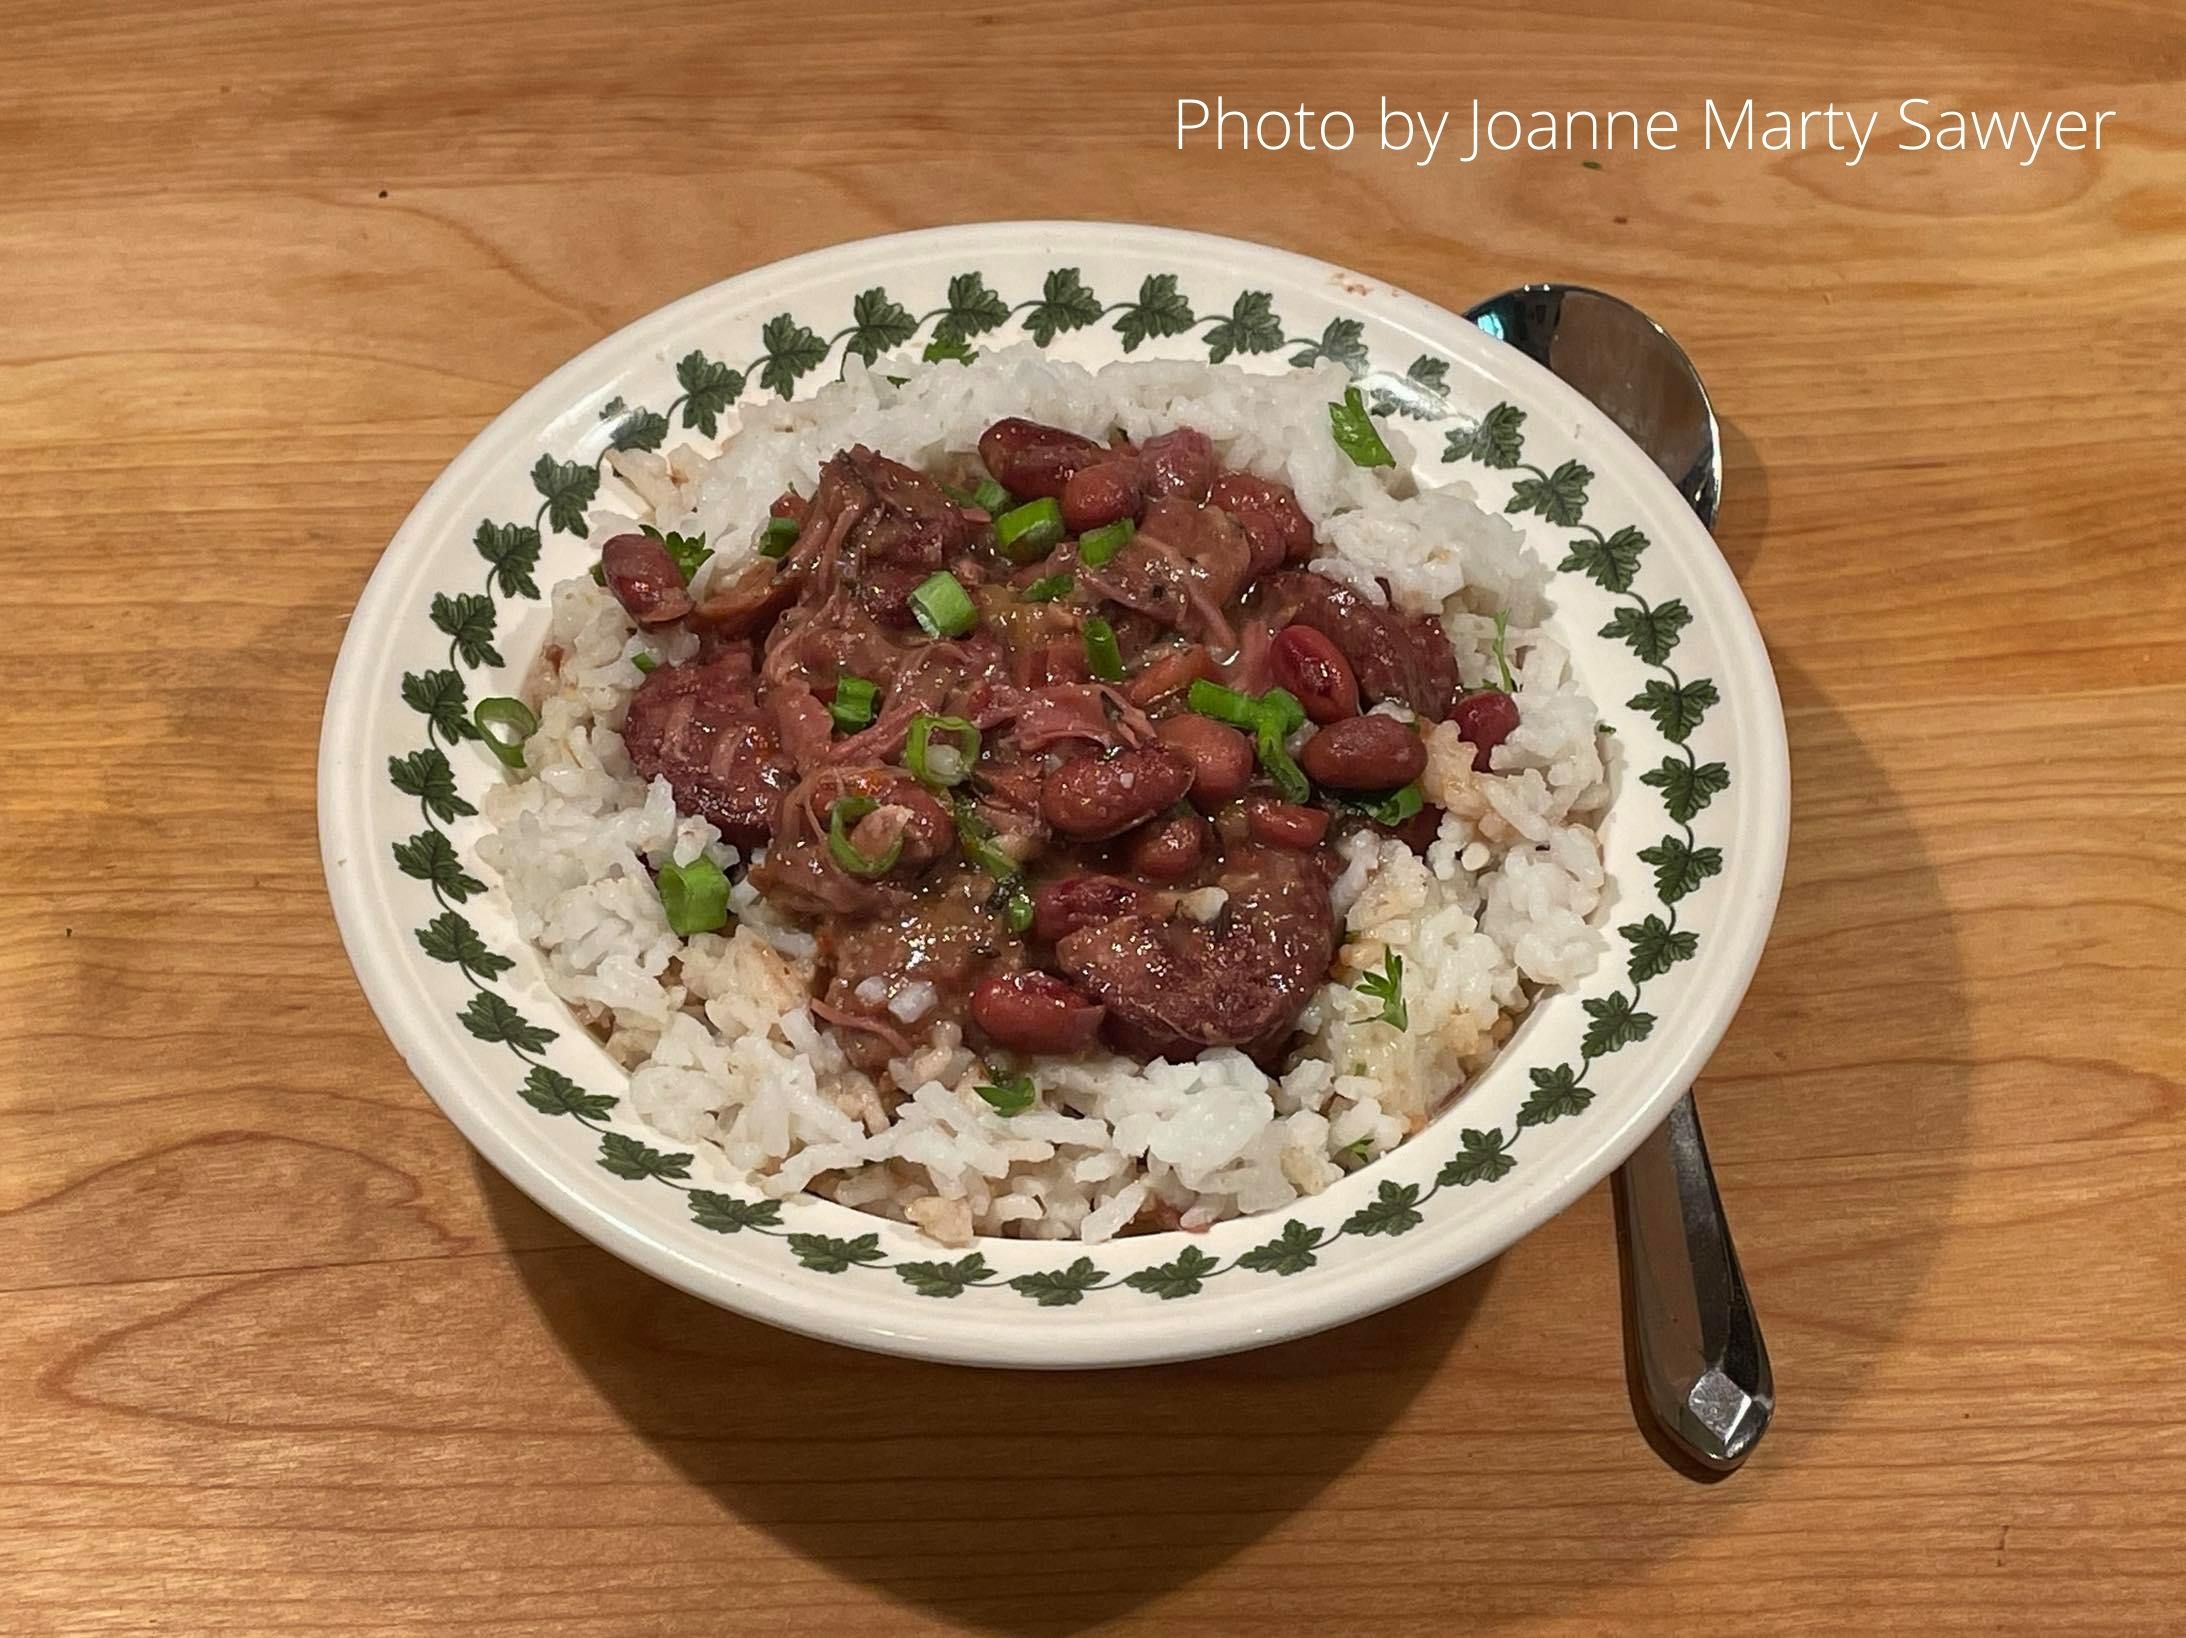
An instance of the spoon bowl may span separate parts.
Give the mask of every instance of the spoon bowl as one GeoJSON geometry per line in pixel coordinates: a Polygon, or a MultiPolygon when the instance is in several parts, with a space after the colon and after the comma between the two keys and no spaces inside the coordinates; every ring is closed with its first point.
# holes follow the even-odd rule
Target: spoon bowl
{"type": "Polygon", "coordinates": [[[1643,311],[1613,295],[1582,286],[1537,283],[1507,291],[1467,310],[1466,316],[1486,334],[1513,346],[1584,394],[1657,463],[1709,530],[1713,528],[1721,492],[1721,441],[1712,402],[1696,368],[1674,339],[1643,311]]]}

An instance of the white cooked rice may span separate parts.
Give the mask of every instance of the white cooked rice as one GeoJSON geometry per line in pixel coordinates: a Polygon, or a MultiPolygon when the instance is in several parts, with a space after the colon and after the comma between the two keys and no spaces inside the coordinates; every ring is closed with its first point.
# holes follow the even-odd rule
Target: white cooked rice
{"type": "MultiPolygon", "coordinates": [[[[1412,611],[1438,611],[1468,686],[1491,681],[1495,613],[1506,613],[1521,723],[1481,775],[1452,723],[1430,730],[1426,793],[1448,810],[1427,857],[1370,831],[1346,838],[1333,898],[1346,932],[1335,972],[1304,1012],[1305,1036],[1278,1079],[1230,1048],[1142,1066],[1116,1056],[1030,1062],[1039,1102],[1025,1115],[999,1117],[972,1089],[993,1074],[946,1024],[880,1083],[852,1068],[807,1006],[817,944],[739,882],[732,931],[680,939],[665,923],[650,867],[706,854],[726,868],[739,858],[707,821],[677,816],[666,782],[636,777],[618,732],[644,654],[668,663],[692,652],[687,634],[639,633],[612,597],[585,576],[556,584],[526,774],[489,793],[481,857],[498,873],[551,984],[628,1068],[634,1110],[726,1178],[741,1174],[776,1198],[811,1189],[961,1246],[980,1233],[1103,1241],[1142,1217],[1195,1229],[1241,1213],[1280,1210],[1417,1132],[1496,1051],[1537,992],[1590,974],[1605,943],[1589,923],[1606,892],[1595,829],[1608,792],[1596,712],[1548,632],[1547,571],[1505,519],[1480,509],[1464,483],[1415,492],[1401,428],[1384,429],[1400,463],[1394,472],[1354,467],[1329,437],[1326,405],[1348,384],[1337,366],[1272,375],[1176,362],[1118,362],[1093,373],[1024,345],[961,364],[860,366],[810,400],[747,407],[717,451],[620,452],[592,529],[601,539],[641,521],[706,537],[717,553],[698,573],[699,590],[750,561],[769,502],[854,442],[917,466],[969,448],[995,419],[1014,414],[1098,436],[1116,427],[1137,439],[1184,424],[1208,432],[1223,463],[1289,482],[1330,552],[1311,567],[1412,611]],[[1402,957],[1409,1027],[1399,1032],[1354,984],[1392,953],[1402,957]]],[[[934,1004],[911,987],[888,1003],[908,1025],[934,1004]]]]}

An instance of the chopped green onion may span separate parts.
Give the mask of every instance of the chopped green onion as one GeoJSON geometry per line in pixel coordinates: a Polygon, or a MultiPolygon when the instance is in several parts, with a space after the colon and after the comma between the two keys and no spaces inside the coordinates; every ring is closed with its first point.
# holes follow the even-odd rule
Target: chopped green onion
{"type": "Polygon", "coordinates": [[[1336,1152],[1337,1159],[1350,1165],[1365,1165],[1370,1158],[1368,1151],[1372,1147],[1373,1139],[1370,1133],[1344,1146],[1336,1152]]]}
{"type": "Polygon", "coordinates": [[[1277,687],[1256,698],[1201,678],[1191,683],[1186,700],[1192,711],[1253,732],[1259,763],[1289,802],[1302,803],[1311,797],[1310,783],[1286,750],[1285,739],[1307,720],[1301,704],[1289,691],[1277,687]]]}
{"type": "Polygon", "coordinates": [[[1279,687],[1271,689],[1259,697],[1259,703],[1262,710],[1268,717],[1273,718],[1282,735],[1286,736],[1302,727],[1307,719],[1302,705],[1292,693],[1279,687]]]}
{"type": "Polygon", "coordinates": [[[685,864],[665,863],[657,873],[657,889],[671,929],[682,936],[719,930],[729,922],[729,882],[720,867],[702,854],[685,864]]]}
{"type": "Polygon", "coordinates": [[[900,832],[881,855],[870,856],[860,852],[850,838],[849,829],[878,809],[880,803],[869,797],[842,797],[830,809],[828,839],[829,851],[836,864],[848,873],[862,879],[874,879],[884,876],[895,866],[902,852],[903,840],[900,832]]]}
{"type": "Polygon", "coordinates": [[[1035,1086],[1028,1075],[999,1076],[995,1083],[977,1085],[975,1092],[999,1114],[1006,1117],[1024,1113],[1032,1107],[1036,1099],[1035,1086]]]}
{"type": "Polygon", "coordinates": [[[1092,616],[1082,621],[1081,632],[1090,673],[1098,680],[1112,683],[1121,681],[1125,673],[1113,627],[1104,617],[1092,616]]]}
{"type": "Polygon", "coordinates": [[[657,668],[658,662],[657,658],[649,653],[642,652],[632,656],[632,663],[641,674],[649,674],[657,668]]]}
{"type": "Polygon", "coordinates": [[[1000,884],[1016,885],[1020,876],[1020,867],[1017,860],[996,843],[994,830],[978,813],[972,803],[959,797],[954,805],[954,814],[961,848],[969,862],[1000,884]]]}
{"type": "Polygon", "coordinates": [[[992,478],[982,477],[976,485],[969,490],[946,484],[939,485],[952,501],[961,507],[978,509],[987,512],[991,519],[1010,508],[1012,501],[1010,492],[992,478]]]}
{"type": "Polygon", "coordinates": [[[1099,568],[1110,561],[1136,534],[1135,522],[1127,518],[1085,532],[1079,539],[1079,559],[1089,567],[1099,568]]]}
{"type": "Polygon", "coordinates": [[[1420,812],[1425,804],[1420,784],[1414,782],[1378,798],[1355,800],[1351,805],[1377,823],[1388,826],[1400,825],[1420,812]]]}
{"type": "Polygon", "coordinates": [[[1370,973],[1353,986],[1356,991],[1383,1003],[1379,1021],[1391,1024],[1400,1031],[1406,1030],[1408,1022],[1408,1011],[1402,994],[1403,966],[1402,957],[1391,951],[1385,953],[1384,970],[1379,973],[1370,973]]]}
{"type": "Polygon", "coordinates": [[[846,673],[838,679],[835,695],[829,707],[835,726],[846,732],[853,732],[870,724],[877,714],[878,686],[870,680],[846,673]]]}
{"type": "Polygon", "coordinates": [[[947,337],[937,336],[926,345],[922,354],[922,361],[930,364],[948,360],[969,363],[975,355],[972,349],[959,337],[951,336],[947,337]]]}
{"type": "Polygon", "coordinates": [[[1347,388],[1342,402],[1328,405],[1334,440],[1354,465],[1366,468],[1395,466],[1394,457],[1372,422],[1358,387],[1347,388]]]}
{"type": "Polygon", "coordinates": [[[905,764],[921,783],[937,789],[958,785],[971,774],[980,753],[982,738],[979,728],[966,718],[920,713],[912,718],[907,735],[905,764]],[[930,746],[931,735],[936,731],[959,737],[960,745],[930,746]]]}
{"type": "Polygon", "coordinates": [[[801,534],[801,526],[794,518],[774,517],[769,519],[761,532],[757,549],[760,555],[772,559],[784,558],[801,534]]]}
{"type": "Polygon", "coordinates": [[[1491,648],[1500,674],[1502,691],[1507,694],[1515,694],[1515,683],[1506,658],[1506,644],[1508,624],[1508,610],[1497,612],[1495,619],[1495,637],[1491,648]]]}
{"type": "Polygon", "coordinates": [[[935,573],[912,591],[909,600],[916,621],[927,634],[936,638],[955,638],[970,632],[978,622],[977,611],[964,587],[946,570],[935,573]]]}
{"type": "Polygon", "coordinates": [[[520,769],[525,765],[524,742],[539,729],[538,718],[520,699],[509,697],[488,697],[480,700],[473,710],[473,722],[485,744],[507,767],[520,769]],[[507,738],[495,730],[506,727],[510,732],[507,738]]]}
{"type": "Polygon", "coordinates": [[[1018,593],[1020,600],[1030,602],[1049,602],[1068,594],[1074,589],[1074,577],[1066,573],[1046,576],[1036,580],[1018,593]]]}
{"type": "Polygon", "coordinates": [[[1250,696],[1205,679],[1194,679],[1186,696],[1191,711],[1237,727],[1256,728],[1260,719],[1257,702],[1250,696]]]}
{"type": "Polygon", "coordinates": [[[1005,907],[1005,923],[1013,933],[1023,933],[1031,927],[1034,917],[1034,906],[1030,895],[1020,887],[1009,892],[1005,907]]]}
{"type": "Polygon", "coordinates": [[[698,568],[714,554],[706,547],[704,534],[688,537],[674,533],[664,534],[655,527],[649,524],[640,526],[640,533],[664,545],[685,584],[690,582],[698,568]]]}
{"type": "Polygon", "coordinates": [[[1296,804],[1306,803],[1312,795],[1311,783],[1289,754],[1284,742],[1285,734],[1276,715],[1263,716],[1255,736],[1257,756],[1263,770],[1274,782],[1286,801],[1296,804]]]}
{"type": "Polygon", "coordinates": [[[1031,563],[1048,554],[1063,537],[1064,525],[1059,502],[1051,497],[1043,497],[1001,513],[993,519],[998,550],[1011,561],[1020,564],[1031,563]]]}

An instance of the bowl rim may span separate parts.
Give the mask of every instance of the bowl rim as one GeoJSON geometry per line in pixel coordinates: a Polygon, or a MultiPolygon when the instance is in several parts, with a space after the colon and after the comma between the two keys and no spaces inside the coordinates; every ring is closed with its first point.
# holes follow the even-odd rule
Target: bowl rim
{"type": "Polygon", "coordinates": [[[331,678],[318,747],[317,791],[323,867],[342,940],[371,1007],[417,1082],[493,1168],[565,1225],[629,1263],[695,1296],[802,1335],[884,1352],[972,1365],[1049,1368],[1132,1365],[1217,1355],[1311,1334],[1385,1308],[1465,1273],[1503,1252],[1613,1172],[1669,1112],[1725,1033],[1760,960],[1781,888],[1789,834],[1790,757],[1777,686],[1757,623],[1726,560],[1660,470],[1609,418],[1546,370],[1435,303],[1334,263],[1241,240],[1172,228],[1054,219],[968,223],[854,240],[748,269],[671,301],[597,341],[529,388],[467,442],[404,517],[361,592],[331,678]],[[371,891],[350,866],[374,849],[365,819],[368,759],[352,748],[368,741],[375,659],[356,636],[399,616],[428,557],[402,549],[421,537],[432,538],[478,474],[583,395],[589,381],[680,331],[717,302],[750,300],[757,287],[906,257],[990,245],[999,235],[1035,243],[1099,234],[1098,250],[1220,257],[1310,286],[1335,277],[1355,300],[1425,330],[1487,374],[1523,381],[1530,398],[1556,405],[1589,439],[1589,460],[1615,463],[1617,481],[1656,498],[1649,518],[1705,548],[1684,554],[1727,674],[1747,697],[1735,720],[1744,827],[1706,960],[1708,976],[1663,1024],[1676,1049],[1643,1096],[1621,1086],[1621,1108],[1589,1125],[1583,1155],[1565,1159],[1547,1181],[1514,1191],[1461,1242],[1427,1232],[1341,1278],[1218,1309],[1165,1303],[1064,1334],[939,1303],[930,1325],[881,1324],[823,1280],[751,1276],[666,1243],[615,1209],[599,1185],[580,1190],[548,1168],[515,1120],[457,1064],[443,1065],[453,1025],[417,1002],[408,953],[390,946],[367,921],[371,891]]]}

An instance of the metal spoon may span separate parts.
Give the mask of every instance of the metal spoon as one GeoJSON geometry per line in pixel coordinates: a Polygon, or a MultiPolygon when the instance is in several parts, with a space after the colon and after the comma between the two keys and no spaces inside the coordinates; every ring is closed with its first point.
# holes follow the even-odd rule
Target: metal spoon
{"type": "MultiPolygon", "coordinates": [[[[1715,1473],[1729,1472],[1744,1462],[1765,1431],[1774,1408],[1774,1386],[1766,1348],[1742,1275],[1690,1092],[1616,1174],[1614,1189],[1627,1304],[1627,1345],[1646,1404],[1674,1448],[1715,1473]]],[[[1721,454],[1717,424],[1707,391],[1683,350],[1644,313],[1620,299],[1583,287],[1543,283],[1506,292],[1470,308],[1466,316],[1487,334],[1512,344],[1586,396],[1655,460],[1711,532],[1720,500],[1721,454]]]]}

